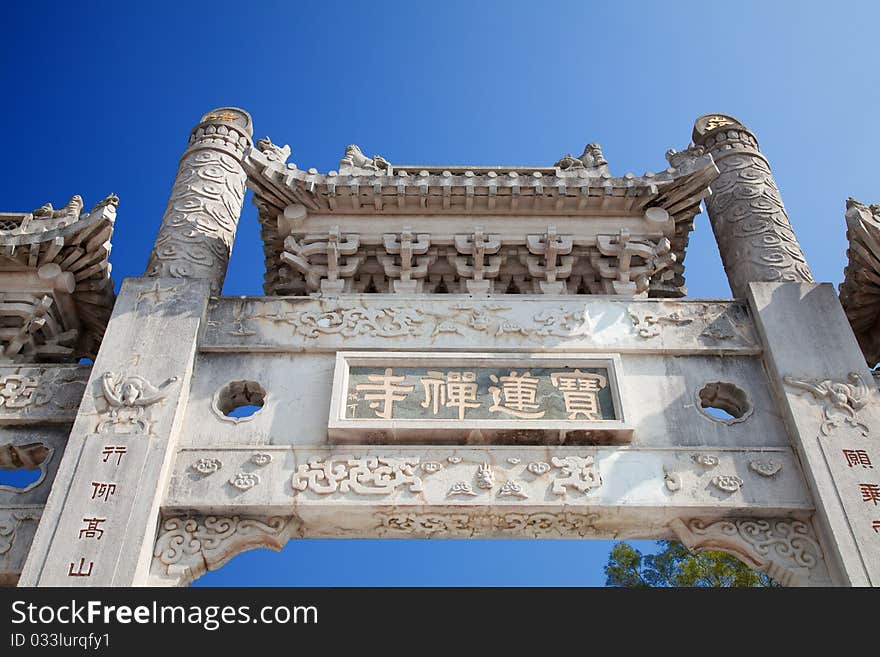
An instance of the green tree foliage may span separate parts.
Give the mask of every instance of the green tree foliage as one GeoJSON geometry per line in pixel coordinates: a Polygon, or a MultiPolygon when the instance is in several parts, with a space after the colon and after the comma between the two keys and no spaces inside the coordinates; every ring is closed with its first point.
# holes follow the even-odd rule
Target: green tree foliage
{"type": "Polygon", "coordinates": [[[675,541],[658,541],[659,551],[653,554],[643,554],[625,542],[615,543],[605,567],[606,586],[615,587],[774,587],[778,585],[766,575],[752,570],[736,558],[720,551],[707,551],[693,555],[682,543],[675,541]]]}

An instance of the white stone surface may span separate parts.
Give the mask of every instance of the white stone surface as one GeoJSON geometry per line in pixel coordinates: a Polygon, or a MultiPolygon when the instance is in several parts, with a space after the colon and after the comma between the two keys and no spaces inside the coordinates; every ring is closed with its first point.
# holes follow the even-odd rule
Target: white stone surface
{"type": "Polygon", "coordinates": [[[661,519],[705,513],[715,515],[736,511],[763,514],[809,513],[813,508],[796,459],[790,449],[639,449],[619,447],[457,446],[442,447],[343,445],[331,449],[263,447],[259,451],[273,456],[265,467],[253,463],[254,448],[241,446],[210,449],[184,449],[178,454],[164,506],[166,512],[192,509],[209,513],[220,507],[237,514],[298,515],[310,535],[340,535],[349,515],[360,520],[380,507],[418,507],[444,509],[462,507],[539,508],[551,512],[562,508],[600,513],[613,524],[602,527],[604,536],[615,536],[619,529],[613,523],[625,515],[629,520],[628,534],[648,539],[661,519]],[[309,521],[325,507],[333,507],[341,515],[327,526],[309,521]],[[722,489],[713,482],[719,475],[740,477],[742,484],[735,492],[722,489]],[[239,474],[259,475],[259,482],[245,490],[229,483],[239,474]],[[749,463],[773,461],[780,467],[771,477],[755,471],[749,463]],[[193,466],[209,460],[220,466],[206,473],[193,466]],[[701,455],[713,456],[718,464],[709,468],[698,461],[701,455]],[[675,474],[680,484],[674,492],[666,483],[669,474],[675,474]],[[473,494],[456,492],[455,483],[466,482],[473,494]],[[503,491],[506,482],[515,482],[516,490],[503,491]],[[637,520],[644,520],[648,525],[639,530],[637,520]],[[479,473],[486,464],[490,476],[479,473]]]}
{"type": "MultiPolygon", "coordinates": [[[[647,352],[642,355],[626,354],[621,356],[621,398],[626,406],[628,422],[633,428],[632,444],[646,447],[687,446],[788,446],[788,438],[767,384],[761,362],[754,357],[668,356],[647,352]],[[746,422],[730,425],[712,419],[699,410],[694,395],[707,382],[718,380],[733,382],[747,392],[755,410],[746,422]]],[[[181,439],[188,446],[211,446],[228,444],[322,445],[327,443],[327,430],[335,355],[326,353],[254,353],[242,354],[209,352],[198,356],[181,439]],[[250,380],[260,384],[268,392],[263,408],[243,422],[232,423],[221,420],[212,409],[212,400],[218,391],[231,380],[250,380]]],[[[529,342],[523,337],[519,348],[525,348],[529,342]]]]}
{"type": "Polygon", "coordinates": [[[414,296],[373,294],[320,298],[221,298],[212,304],[206,332],[200,344],[201,351],[268,351],[272,352],[333,351],[340,349],[431,349],[457,351],[464,345],[473,350],[577,351],[590,352],[689,354],[757,354],[761,350],[745,305],[727,300],[633,300],[620,297],[507,295],[480,298],[461,295],[414,296]]]}
{"type": "Polygon", "coordinates": [[[806,478],[817,507],[818,528],[835,582],[858,586],[880,585],[880,553],[875,522],[880,518],[880,500],[863,499],[862,484],[880,486],[877,469],[849,463],[844,450],[862,450],[872,462],[880,464],[877,433],[880,429],[880,409],[876,388],[854,385],[859,380],[870,385],[872,378],[832,286],[828,284],[754,283],[750,285],[750,303],[767,347],[768,373],[795,448],[804,466],[806,478]]]}
{"type": "Polygon", "coordinates": [[[207,302],[209,282],[166,279],[127,279],[124,283],[91,376],[21,579],[21,585],[91,586],[100,585],[124,586],[142,582],[149,565],[153,533],[187,395],[198,333],[207,302]],[[95,484],[112,484],[113,495],[101,497],[95,484]],[[88,535],[89,518],[99,519],[97,534],[88,535]],[[164,292],[157,297],[153,285],[159,284],[164,292]]]}

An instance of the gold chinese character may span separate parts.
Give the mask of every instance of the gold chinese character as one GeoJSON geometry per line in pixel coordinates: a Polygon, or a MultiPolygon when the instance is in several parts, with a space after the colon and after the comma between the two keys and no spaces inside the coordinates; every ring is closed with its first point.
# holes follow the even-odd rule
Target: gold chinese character
{"type": "Polygon", "coordinates": [[[446,383],[442,372],[436,371],[428,371],[427,376],[421,377],[420,380],[424,388],[425,398],[421,405],[424,409],[432,406],[433,414],[437,415],[441,406],[445,406],[446,400],[446,383]]]}
{"type": "Polygon", "coordinates": [[[425,399],[420,405],[424,408],[432,408],[433,414],[437,415],[441,407],[454,408],[458,409],[459,420],[463,420],[467,408],[479,408],[480,404],[477,400],[477,394],[476,371],[450,371],[445,374],[439,371],[428,371],[426,376],[421,378],[425,394],[425,399]]]}
{"type": "Polygon", "coordinates": [[[705,123],[705,130],[710,131],[718,127],[726,125],[733,125],[733,121],[732,121],[726,117],[718,115],[713,115],[715,116],[708,117],[705,123]]]}
{"type": "Polygon", "coordinates": [[[236,114],[228,111],[217,113],[212,113],[206,116],[206,120],[213,120],[232,121],[239,118],[236,114]]]}
{"type": "Polygon", "coordinates": [[[490,375],[490,379],[495,383],[500,383],[502,387],[488,387],[493,399],[493,405],[488,409],[492,412],[504,412],[521,419],[538,419],[543,417],[546,411],[537,411],[540,407],[536,400],[539,379],[532,377],[528,371],[519,376],[516,371],[511,371],[508,376],[497,377],[496,375],[490,375]]]}
{"type": "Polygon", "coordinates": [[[555,372],[551,374],[551,384],[562,392],[565,406],[565,412],[569,414],[568,419],[575,420],[580,413],[588,420],[600,420],[601,416],[597,393],[608,384],[606,377],[597,374],[581,372],[578,368],[571,372],[555,372]]]}
{"type": "Polygon", "coordinates": [[[392,419],[393,407],[393,402],[405,400],[408,392],[413,391],[415,386],[409,386],[397,385],[405,381],[406,377],[402,375],[394,376],[392,368],[386,368],[383,375],[371,374],[366,377],[374,383],[357,384],[356,390],[367,392],[364,396],[364,400],[370,402],[369,407],[373,409],[377,417],[385,419],[392,419]]]}

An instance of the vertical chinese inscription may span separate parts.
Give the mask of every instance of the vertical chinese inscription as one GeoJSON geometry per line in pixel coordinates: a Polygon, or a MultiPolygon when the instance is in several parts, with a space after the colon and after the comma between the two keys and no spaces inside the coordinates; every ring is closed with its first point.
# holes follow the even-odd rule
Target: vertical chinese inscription
{"type": "Polygon", "coordinates": [[[99,499],[105,502],[108,501],[111,496],[115,494],[117,486],[115,483],[109,482],[96,482],[94,481],[90,483],[93,488],[91,496],[91,500],[99,499]]]}
{"type": "Polygon", "coordinates": [[[110,458],[116,456],[116,464],[117,466],[121,465],[123,456],[127,453],[127,449],[125,446],[117,445],[105,445],[102,452],[103,457],[102,462],[106,463],[112,459],[110,458]]]}
{"type": "MultiPolygon", "coordinates": [[[[107,530],[103,525],[108,521],[105,514],[93,514],[81,517],[81,525],[76,534],[77,541],[101,541],[107,530]]],[[[90,502],[102,505],[108,503],[112,504],[112,499],[116,492],[118,485],[111,481],[90,481],[86,497],[90,502]]],[[[128,446],[116,444],[104,444],[99,454],[99,463],[103,468],[116,470],[121,466],[124,458],[128,453],[128,446]]],[[[95,567],[95,562],[91,560],[87,561],[85,556],[80,556],[78,562],[74,561],[68,562],[67,577],[91,577],[95,567]]]]}
{"type": "Polygon", "coordinates": [[[857,466],[867,469],[874,469],[870,458],[866,450],[862,449],[843,449],[842,451],[845,458],[847,466],[851,468],[857,466]]]}
{"type": "Polygon", "coordinates": [[[864,522],[869,530],[875,536],[880,533],[880,519],[874,516],[874,511],[880,511],[880,477],[877,477],[870,449],[874,444],[865,446],[859,445],[850,445],[831,452],[832,458],[836,458],[841,464],[846,466],[846,472],[850,475],[847,479],[847,483],[843,484],[841,491],[844,496],[868,509],[868,513],[863,516],[854,516],[854,521],[859,524],[864,522]]]}

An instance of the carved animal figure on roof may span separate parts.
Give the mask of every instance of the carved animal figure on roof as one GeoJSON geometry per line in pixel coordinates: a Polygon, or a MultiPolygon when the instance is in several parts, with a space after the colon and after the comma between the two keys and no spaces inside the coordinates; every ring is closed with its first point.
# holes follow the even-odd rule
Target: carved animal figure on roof
{"type": "Polygon", "coordinates": [[[51,203],[47,203],[32,212],[33,218],[37,220],[49,220],[67,218],[75,220],[79,218],[83,207],[83,201],[80,195],[74,195],[65,206],[57,210],[54,209],[51,203]]]}
{"type": "Polygon", "coordinates": [[[580,157],[576,158],[569,153],[565,155],[553,165],[563,170],[586,168],[596,168],[607,165],[607,161],[604,158],[600,144],[592,143],[586,145],[583,152],[580,157]]]}
{"type": "Polygon", "coordinates": [[[571,154],[567,153],[554,164],[554,166],[564,170],[584,168],[584,164],[580,159],[576,158],[571,154]]]}
{"type": "Polygon", "coordinates": [[[290,156],[291,150],[289,145],[281,146],[275,145],[267,135],[266,137],[257,141],[257,147],[259,151],[265,155],[267,160],[285,163],[290,156]]]}
{"type": "Polygon", "coordinates": [[[387,170],[391,164],[378,154],[371,158],[366,157],[357,145],[351,144],[346,147],[344,158],[340,162],[340,167],[348,167],[372,170],[387,170]]]}
{"type": "Polygon", "coordinates": [[[692,159],[703,156],[705,152],[704,147],[691,144],[683,151],[679,152],[672,148],[668,149],[665,156],[670,165],[674,168],[680,168],[683,164],[692,159]]]}

